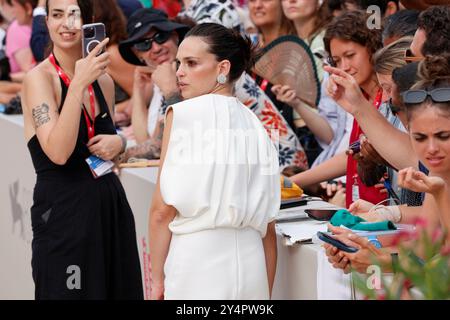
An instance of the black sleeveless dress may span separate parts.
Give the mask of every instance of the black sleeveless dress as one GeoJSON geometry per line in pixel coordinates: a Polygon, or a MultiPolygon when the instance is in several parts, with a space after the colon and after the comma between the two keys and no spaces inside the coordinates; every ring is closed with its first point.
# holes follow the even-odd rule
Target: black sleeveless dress
{"type": "MultiPolygon", "coordinates": [[[[32,265],[36,299],[143,299],[142,279],[137,245],[134,218],[121,183],[117,176],[112,172],[95,180],[85,160],[90,154],[86,145],[88,141],[87,130],[84,115],[81,114],[80,125],[75,149],[65,165],[56,165],[44,153],[36,136],[29,141],[28,146],[37,176],[31,212],[33,234],[32,249],[32,265]]],[[[95,119],[95,134],[116,134],[109,110],[99,85],[96,81],[93,85],[100,108],[100,113],[95,119]]],[[[67,87],[60,78],[62,87],[61,109],[67,94],[67,87]]]]}

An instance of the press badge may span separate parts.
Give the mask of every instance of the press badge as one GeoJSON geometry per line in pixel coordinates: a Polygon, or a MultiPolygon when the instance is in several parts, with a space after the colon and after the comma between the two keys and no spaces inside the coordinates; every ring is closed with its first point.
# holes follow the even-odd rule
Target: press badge
{"type": "Polygon", "coordinates": [[[93,155],[90,155],[86,160],[95,179],[96,178],[97,178],[112,172],[112,168],[114,167],[114,163],[111,161],[106,161],[93,155]]]}

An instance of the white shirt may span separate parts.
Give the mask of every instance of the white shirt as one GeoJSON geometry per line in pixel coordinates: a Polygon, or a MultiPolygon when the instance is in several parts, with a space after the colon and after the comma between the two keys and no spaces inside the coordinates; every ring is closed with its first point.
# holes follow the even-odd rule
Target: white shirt
{"type": "Polygon", "coordinates": [[[148,127],[147,127],[149,135],[153,136],[159,117],[159,111],[162,104],[163,98],[163,96],[161,90],[155,84],[153,87],[153,95],[150,104],[148,112],[148,119],[147,123],[148,127]]]}
{"type": "Polygon", "coordinates": [[[274,219],[279,210],[280,202],[280,184],[278,158],[278,153],[258,118],[236,98],[213,94],[208,94],[181,102],[173,105],[173,122],[165,160],[161,169],[160,184],[161,195],[165,203],[175,207],[179,213],[168,227],[174,234],[183,234],[217,228],[253,228],[260,232],[262,237],[265,235],[268,223],[274,219]]]}

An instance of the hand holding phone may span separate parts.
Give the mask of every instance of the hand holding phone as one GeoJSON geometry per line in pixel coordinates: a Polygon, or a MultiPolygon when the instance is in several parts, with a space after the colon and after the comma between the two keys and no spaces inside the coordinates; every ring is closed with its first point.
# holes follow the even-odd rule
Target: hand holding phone
{"type": "Polygon", "coordinates": [[[101,42],[99,46],[95,47],[91,53],[85,58],[77,60],[75,66],[75,72],[71,83],[81,86],[82,88],[86,88],[99,78],[102,75],[106,73],[106,69],[110,62],[108,51],[104,53],[99,56],[97,56],[103,47],[107,45],[109,38],[106,38],[101,42]]]}
{"type": "Polygon", "coordinates": [[[321,240],[337,248],[342,251],[350,253],[354,253],[358,251],[358,249],[354,247],[349,246],[324,232],[317,232],[317,237],[321,240]]]}
{"type": "MultiPolygon", "coordinates": [[[[90,24],[86,24],[82,26],[82,46],[83,58],[87,57],[92,50],[104,40],[106,36],[105,29],[105,25],[102,23],[94,23],[90,24]]],[[[106,50],[103,48],[97,55],[101,54],[106,50]]]]}

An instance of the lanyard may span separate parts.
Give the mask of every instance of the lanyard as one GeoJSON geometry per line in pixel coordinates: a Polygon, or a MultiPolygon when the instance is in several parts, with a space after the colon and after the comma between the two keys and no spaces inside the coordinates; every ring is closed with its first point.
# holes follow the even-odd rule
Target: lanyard
{"type": "MultiPolygon", "coordinates": [[[[88,86],[89,97],[90,99],[91,113],[93,120],[91,121],[87,112],[83,106],[83,111],[88,131],[88,138],[90,139],[94,137],[95,133],[95,99],[94,92],[92,84],[88,86]]],[[[55,68],[58,74],[66,85],[68,87],[70,86],[71,80],[63,70],[58,64],[52,52],[49,57],[49,61],[55,68]]]]}

